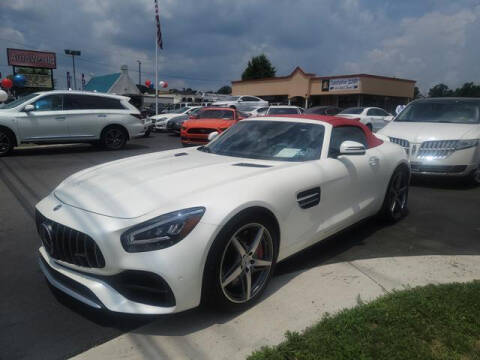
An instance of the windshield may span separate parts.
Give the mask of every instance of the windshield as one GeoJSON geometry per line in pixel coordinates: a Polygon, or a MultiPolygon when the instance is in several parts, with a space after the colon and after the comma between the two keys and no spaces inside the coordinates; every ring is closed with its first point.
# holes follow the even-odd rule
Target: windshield
{"type": "Polygon", "coordinates": [[[231,110],[221,110],[211,109],[209,110],[205,110],[198,113],[198,118],[201,119],[222,119],[233,120],[234,118],[234,112],[231,110]]]}
{"type": "Polygon", "coordinates": [[[276,121],[250,121],[246,120],[238,123],[227,130],[218,138],[206,146],[199,148],[199,150],[216,154],[236,157],[257,159],[287,161],[294,161],[299,162],[319,159],[323,142],[324,134],[324,126],[316,124],[276,121]]]}
{"type": "Polygon", "coordinates": [[[185,112],[189,110],[189,107],[184,107],[174,110],[173,110],[168,113],[176,114],[180,114],[185,112]]]}
{"type": "Polygon", "coordinates": [[[399,114],[395,120],[397,122],[422,122],[445,123],[479,124],[479,117],[480,101],[467,101],[463,100],[451,101],[429,101],[413,103],[410,105],[399,114]]]}
{"type": "Polygon", "coordinates": [[[276,115],[293,114],[298,114],[298,110],[295,108],[270,108],[268,111],[268,115],[276,115]]]}
{"type": "Polygon", "coordinates": [[[339,115],[344,114],[360,114],[362,113],[364,109],[362,108],[358,108],[359,107],[355,108],[348,108],[340,112],[339,115]]]}
{"type": "Polygon", "coordinates": [[[3,104],[0,104],[0,109],[10,109],[22,104],[23,103],[39,95],[38,93],[33,93],[20,98],[15,100],[11,102],[3,104]]]}

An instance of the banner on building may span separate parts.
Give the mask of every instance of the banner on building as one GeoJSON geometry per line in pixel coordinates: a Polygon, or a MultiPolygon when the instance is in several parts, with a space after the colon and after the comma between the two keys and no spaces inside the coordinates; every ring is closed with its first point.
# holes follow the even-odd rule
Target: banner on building
{"type": "Polygon", "coordinates": [[[7,48],[8,65],[13,66],[54,69],[56,68],[56,54],[52,52],[44,52],[29,50],[7,48]]]}
{"type": "Polygon", "coordinates": [[[341,78],[337,79],[330,79],[329,82],[329,90],[331,91],[348,90],[352,90],[359,89],[360,82],[360,78],[341,78]]]}

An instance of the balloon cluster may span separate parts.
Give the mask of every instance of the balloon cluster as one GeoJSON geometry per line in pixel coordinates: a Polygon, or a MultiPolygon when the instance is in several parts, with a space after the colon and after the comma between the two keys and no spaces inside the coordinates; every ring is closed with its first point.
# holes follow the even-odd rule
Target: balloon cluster
{"type": "MultiPolygon", "coordinates": [[[[149,80],[146,80],[145,82],[145,86],[152,89],[154,88],[154,84],[149,80]]],[[[165,81],[161,81],[160,80],[159,85],[162,88],[166,88],[168,87],[168,83],[165,81]]]]}

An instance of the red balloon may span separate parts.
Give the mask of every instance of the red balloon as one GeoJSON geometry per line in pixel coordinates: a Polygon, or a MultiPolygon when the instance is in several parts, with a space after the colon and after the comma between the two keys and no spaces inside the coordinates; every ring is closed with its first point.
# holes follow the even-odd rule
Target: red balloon
{"type": "Polygon", "coordinates": [[[168,82],[165,81],[163,85],[163,88],[167,88],[168,86],[168,82]]]}
{"type": "Polygon", "coordinates": [[[2,87],[6,89],[10,89],[13,85],[13,84],[12,80],[8,79],[9,78],[5,78],[0,82],[2,83],[0,83],[2,87]]]}
{"type": "Polygon", "coordinates": [[[150,87],[151,83],[151,81],[150,80],[146,80],[145,83],[146,87],[150,87]]]}

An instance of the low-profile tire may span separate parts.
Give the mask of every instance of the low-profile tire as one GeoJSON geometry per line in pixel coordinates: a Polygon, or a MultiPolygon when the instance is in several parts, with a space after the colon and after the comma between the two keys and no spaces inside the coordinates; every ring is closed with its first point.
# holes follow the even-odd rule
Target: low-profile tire
{"type": "Polygon", "coordinates": [[[480,164],[479,164],[476,169],[473,170],[467,177],[467,182],[471,185],[476,186],[480,186],[480,164]]]}
{"type": "Polygon", "coordinates": [[[15,142],[15,140],[13,134],[9,131],[0,128],[0,157],[9,155],[13,149],[15,142]]]}
{"type": "Polygon", "coordinates": [[[410,175],[408,169],[404,166],[399,166],[394,172],[389,182],[383,204],[379,214],[382,219],[388,222],[393,223],[404,217],[407,213],[408,195],[410,175]]]}
{"type": "Polygon", "coordinates": [[[262,213],[253,211],[238,215],[224,226],[216,238],[210,250],[204,272],[202,299],[203,303],[213,308],[231,312],[242,311],[255,303],[261,296],[268,284],[275,268],[278,251],[278,235],[272,221],[262,213]]]}
{"type": "Polygon", "coordinates": [[[151,132],[151,130],[150,129],[146,131],[144,135],[145,139],[147,136],[148,138],[151,132]]]}
{"type": "Polygon", "coordinates": [[[119,150],[125,147],[127,140],[128,136],[125,130],[118,126],[109,126],[103,130],[101,138],[101,143],[104,148],[110,150],[119,150]]]}

